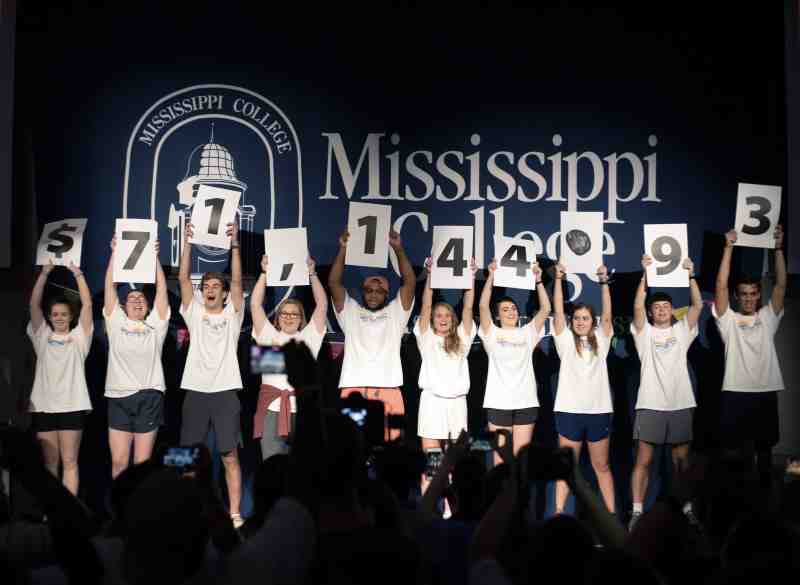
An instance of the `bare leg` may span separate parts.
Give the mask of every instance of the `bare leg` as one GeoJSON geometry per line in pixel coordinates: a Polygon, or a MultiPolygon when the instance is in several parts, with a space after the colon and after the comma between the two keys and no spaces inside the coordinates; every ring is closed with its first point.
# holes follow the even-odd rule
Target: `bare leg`
{"type": "Polygon", "coordinates": [[[133,438],[133,434],[129,432],[117,429],[109,428],[109,444],[111,453],[112,465],[112,479],[114,479],[128,467],[130,458],[130,451],[133,438]]]}
{"type": "MultiPolygon", "coordinates": [[[[510,427],[495,425],[489,422],[488,426],[490,431],[493,432],[499,430],[507,430],[511,435],[514,427],[510,427]]],[[[493,461],[495,466],[496,466],[502,463],[502,459],[496,450],[493,454],[493,461]]],[[[505,443],[505,439],[504,435],[499,435],[497,438],[498,447],[502,447],[505,443]]],[[[512,445],[514,438],[512,434],[512,445]]]]}
{"type": "Polygon", "coordinates": [[[138,464],[147,461],[151,458],[158,431],[155,430],[144,433],[136,433],[133,435],[134,453],[134,464],[138,464]]]}
{"type": "MultiPolygon", "coordinates": [[[[562,513],[568,496],[570,491],[568,484],[564,481],[560,480],[556,482],[555,499],[556,499],[555,508],[555,513],[558,514],[562,513]]],[[[570,447],[574,454],[574,464],[577,465],[580,459],[580,454],[582,445],[582,441],[573,441],[559,434],[559,447],[570,447]]]]}
{"type": "Polygon", "coordinates": [[[516,456],[522,448],[530,443],[532,439],[535,425],[533,424],[528,424],[524,425],[514,425],[512,428],[513,451],[516,456]]]}
{"type": "Polygon", "coordinates": [[[649,474],[654,454],[654,445],[645,441],[639,440],[637,444],[637,450],[636,459],[632,473],[631,482],[632,498],[633,504],[643,504],[647,491],[649,480],[649,474]]]}
{"type": "Polygon", "coordinates": [[[673,470],[677,472],[683,472],[687,470],[689,465],[689,459],[690,443],[683,443],[681,444],[676,444],[672,446],[672,456],[673,470]]]}
{"type": "Polygon", "coordinates": [[[73,495],[77,496],[79,485],[79,473],[78,460],[82,434],[82,430],[65,430],[58,431],[59,439],[59,448],[63,471],[63,484],[73,495]]]}
{"type": "Polygon", "coordinates": [[[235,447],[232,451],[222,454],[222,461],[224,466],[226,483],[229,499],[229,511],[231,515],[236,515],[240,514],[241,491],[241,470],[238,455],[238,451],[235,447]]]}
{"type": "Polygon", "coordinates": [[[58,435],[58,431],[49,431],[47,432],[37,432],[37,438],[42,448],[43,460],[45,466],[50,473],[56,477],[59,477],[59,466],[60,460],[58,435]]]}
{"type": "Polygon", "coordinates": [[[608,460],[609,444],[609,437],[598,441],[588,443],[588,447],[592,466],[597,476],[599,487],[607,508],[610,512],[614,513],[615,509],[615,499],[613,478],[608,460]]]}

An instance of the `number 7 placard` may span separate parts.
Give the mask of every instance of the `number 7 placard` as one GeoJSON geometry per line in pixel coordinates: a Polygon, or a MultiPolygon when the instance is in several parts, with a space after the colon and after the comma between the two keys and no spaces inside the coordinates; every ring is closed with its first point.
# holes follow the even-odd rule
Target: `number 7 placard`
{"type": "Polygon", "coordinates": [[[264,230],[265,244],[265,250],[268,257],[267,282],[268,286],[284,286],[309,285],[309,275],[307,263],[308,253],[307,236],[306,227],[301,228],[291,228],[264,230]]]}
{"type": "Polygon", "coordinates": [[[739,183],[738,190],[736,215],[734,227],[737,232],[737,240],[734,245],[741,246],[767,248],[775,248],[775,227],[779,220],[781,204],[781,187],[755,184],[739,183]]]}
{"type": "Polygon", "coordinates": [[[205,185],[201,185],[198,189],[192,211],[191,220],[193,227],[193,235],[189,243],[204,245],[224,249],[230,249],[230,238],[226,235],[227,224],[233,222],[242,192],[205,185]]]}
{"type": "Polygon", "coordinates": [[[391,206],[387,205],[354,202],[349,205],[348,224],[349,237],[345,258],[345,265],[379,268],[386,268],[388,264],[389,236],[391,216],[391,206]]]}
{"type": "Polygon", "coordinates": [[[431,278],[431,288],[438,289],[468,289],[472,287],[472,272],[469,266],[473,248],[473,226],[434,226],[433,236],[431,278]]]}
{"type": "Polygon", "coordinates": [[[155,283],[157,257],[155,247],[158,230],[156,221],[141,219],[117,219],[115,233],[116,245],[115,243],[113,270],[113,279],[115,283],[155,283]]]}
{"type": "Polygon", "coordinates": [[[689,272],[683,268],[683,262],[688,256],[687,224],[645,224],[644,229],[644,236],[645,254],[651,256],[653,261],[647,269],[647,282],[649,286],[664,287],[689,287],[689,272]]]}

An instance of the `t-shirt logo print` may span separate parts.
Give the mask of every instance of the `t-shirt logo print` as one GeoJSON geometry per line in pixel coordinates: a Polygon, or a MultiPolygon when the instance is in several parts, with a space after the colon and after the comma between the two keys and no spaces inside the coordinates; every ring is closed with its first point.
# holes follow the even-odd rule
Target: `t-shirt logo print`
{"type": "Polygon", "coordinates": [[[225,330],[228,325],[228,320],[224,319],[214,322],[206,316],[202,321],[204,326],[208,328],[215,333],[218,333],[225,330]]]}

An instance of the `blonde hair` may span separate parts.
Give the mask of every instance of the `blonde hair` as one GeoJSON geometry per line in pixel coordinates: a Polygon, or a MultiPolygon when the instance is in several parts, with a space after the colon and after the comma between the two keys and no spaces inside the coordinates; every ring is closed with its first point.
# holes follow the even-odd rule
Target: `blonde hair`
{"type": "Polygon", "coordinates": [[[443,302],[437,302],[432,307],[430,319],[430,326],[435,332],[434,325],[434,315],[437,307],[445,308],[449,313],[451,317],[450,327],[447,333],[444,337],[444,348],[446,353],[450,354],[459,355],[463,353],[462,344],[457,332],[458,322],[457,316],[454,309],[449,303],[443,302]]]}
{"type": "Polygon", "coordinates": [[[286,305],[295,305],[298,309],[301,316],[298,331],[302,330],[307,324],[303,303],[297,299],[290,298],[283,301],[279,304],[275,311],[273,324],[278,331],[281,331],[280,321],[279,323],[280,314],[286,305]]]}

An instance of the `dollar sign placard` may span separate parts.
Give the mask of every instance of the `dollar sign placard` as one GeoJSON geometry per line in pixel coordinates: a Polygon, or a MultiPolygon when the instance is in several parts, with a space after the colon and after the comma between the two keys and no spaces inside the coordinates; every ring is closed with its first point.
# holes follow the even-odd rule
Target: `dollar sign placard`
{"type": "Polygon", "coordinates": [[[75,219],[66,219],[49,223],[45,225],[37,247],[37,265],[42,265],[50,263],[68,266],[71,262],[80,267],[82,244],[82,238],[87,222],[87,218],[77,218],[75,219]]]}

